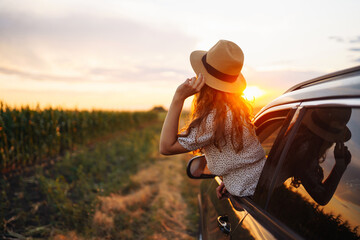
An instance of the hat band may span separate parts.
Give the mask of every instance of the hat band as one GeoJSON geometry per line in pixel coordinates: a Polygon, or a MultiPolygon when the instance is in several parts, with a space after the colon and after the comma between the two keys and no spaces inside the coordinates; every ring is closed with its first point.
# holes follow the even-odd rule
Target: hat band
{"type": "Polygon", "coordinates": [[[206,58],[207,54],[205,54],[202,58],[202,62],[204,66],[208,73],[214,77],[223,81],[231,83],[235,82],[238,77],[237,75],[229,75],[219,71],[206,62],[206,58]]]}
{"type": "Polygon", "coordinates": [[[322,121],[316,112],[312,112],[311,117],[314,123],[320,128],[333,134],[339,134],[344,130],[334,128],[328,125],[326,122],[322,121]]]}

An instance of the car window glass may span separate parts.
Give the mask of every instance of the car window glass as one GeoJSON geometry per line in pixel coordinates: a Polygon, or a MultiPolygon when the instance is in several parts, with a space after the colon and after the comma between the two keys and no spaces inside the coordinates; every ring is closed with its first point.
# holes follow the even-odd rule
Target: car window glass
{"type": "Polygon", "coordinates": [[[281,127],[284,120],[285,119],[277,119],[268,122],[265,124],[260,127],[262,127],[262,131],[258,131],[259,133],[257,134],[259,139],[262,146],[265,151],[267,157],[275,140],[279,132],[281,127]]]}
{"type": "Polygon", "coordinates": [[[326,107],[328,108],[316,108],[307,110],[304,116],[286,155],[280,173],[277,177],[277,181],[269,203],[268,211],[289,226],[296,232],[306,238],[317,239],[359,239],[360,235],[359,227],[360,221],[360,109],[347,107],[339,108],[326,107]]]}
{"type": "Polygon", "coordinates": [[[287,116],[289,112],[289,109],[284,109],[278,111],[270,112],[262,116],[256,120],[254,124],[256,128],[256,132],[260,142],[265,151],[267,157],[274,143],[283,123],[287,116]]]}
{"type": "Polygon", "coordinates": [[[255,127],[257,128],[264,124],[266,122],[270,120],[271,119],[281,118],[285,118],[291,109],[287,108],[286,109],[278,110],[271,111],[264,114],[257,118],[255,122],[254,123],[255,127]]]}

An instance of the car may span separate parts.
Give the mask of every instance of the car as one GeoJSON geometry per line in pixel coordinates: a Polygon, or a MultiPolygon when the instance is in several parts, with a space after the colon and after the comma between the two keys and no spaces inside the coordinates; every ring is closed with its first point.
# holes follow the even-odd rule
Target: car
{"type": "Polygon", "coordinates": [[[189,177],[201,180],[198,202],[200,214],[199,229],[199,239],[360,239],[360,79],[360,65],[303,82],[291,88],[282,95],[268,104],[257,113],[253,121],[257,135],[265,152],[267,159],[253,197],[237,197],[227,193],[225,198],[219,200],[216,195],[216,188],[221,182],[221,176],[215,176],[207,169],[205,156],[197,156],[188,161],[187,172],[189,177]]]}

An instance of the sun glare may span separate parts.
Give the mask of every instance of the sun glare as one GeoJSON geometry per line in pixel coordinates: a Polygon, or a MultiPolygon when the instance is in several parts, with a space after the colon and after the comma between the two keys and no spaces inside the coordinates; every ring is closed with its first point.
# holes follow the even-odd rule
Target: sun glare
{"type": "Polygon", "coordinates": [[[249,101],[254,101],[263,95],[264,95],[265,91],[256,86],[248,86],[244,91],[244,97],[249,101]]]}

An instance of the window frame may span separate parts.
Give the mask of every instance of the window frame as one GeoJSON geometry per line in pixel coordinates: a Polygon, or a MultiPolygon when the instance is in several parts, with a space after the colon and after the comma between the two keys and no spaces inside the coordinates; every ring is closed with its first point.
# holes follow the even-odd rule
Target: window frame
{"type": "MultiPolygon", "coordinates": [[[[268,155],[265,165],[261,174],[257,188],[255,191],[255,196],[261,190],[258,189],[268,185],[271,186],[272,182],[276,180],[276,177],[272,173],[270,178],[271,180],[270,182],[266,180],[264,169],[266,169],[271,164],[273,160],[279,157],[282,151],[281,145],[282,147],[284,144],[283,137],[288,127],[292,121],[295,115],[298,110],[299,103],[295,103],[293,104],[288,104],[271,108],[266,110],[258,115],[254,122],[254,124],[257,134],[258,129],[262,127],[266,124],[270,123],[275,120],[275,121],[281,118],[285,119],[284,121],[268,155]],[[273,115],[269,119],[264,118],[269,115],[269,114],[273,115]],[[260,124],[256,123],[260,120],[260,124]],[[283,114],[283,116],[281,117],[280,114],[283,114]],[[286,116],[284,114],[286,111],[286,116]]],[[[258,205],[265,210],[266,210],[267,203],[271,195],[270,188],[265,190],[264,192],[266,200],[263,204],[258,202],[257,206],[258,205]]],[[[275,164],[275,170],[278,166],[278,164],[275,164]]]]}

